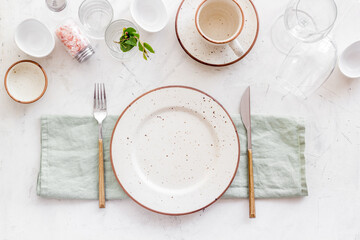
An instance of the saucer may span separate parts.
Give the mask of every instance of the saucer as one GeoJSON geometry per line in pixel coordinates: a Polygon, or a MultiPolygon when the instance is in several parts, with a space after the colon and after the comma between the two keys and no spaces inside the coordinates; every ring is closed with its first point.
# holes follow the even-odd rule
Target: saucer
{"type": "Polygon", "coordinates": [[[203,0],[183,0],[178,9],[175,22],[175,28],[177,37],[181,46],[187,54],[195,60],[201,63],[212,66],[226,66],[234,63],[242,59],[250,52],[256,41],[259,29],[259,23],[257,11],[251,0],[235,0],[239,3],[243,10],[245,20],[243,29],[241,33],[237,38],[242,46],[245,53],[240,57],[237,56],[228,45],[223,45],[219,46],[211,44],[201,37],[196,28],[195,21],[195,16],[196,10],[203,0]]]}

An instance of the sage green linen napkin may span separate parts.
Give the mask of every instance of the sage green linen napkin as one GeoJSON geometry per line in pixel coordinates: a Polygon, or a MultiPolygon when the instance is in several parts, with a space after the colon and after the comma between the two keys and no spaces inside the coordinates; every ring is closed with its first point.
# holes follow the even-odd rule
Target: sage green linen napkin
{"type": "MultiPolygon", "coordinates": [[[[62,199],[98,199],[98,129],[97,122],[91,117],[53,116],[43,116],[41,120],[41,160],[37,186],[37,194],[42,197],[62,199]]],[[[252,115],[252,135],[255,194],[256,198],[273,198],[306,196],[307,192],[304,151],[305,145],[304,137],[305,129],[303,121],[298,119],[292,118],[257,115],[252,115]]],[[[241,146],[240,164],[234,181],[223,196],[225,198],[243,198],[248,196],[246,141],[246,134],[239,115],[233,115],[232,118],[238,130],[241,146]]],[[[106,197],[106,199],[122,199],[127,197],[118,183],[113,173],[109,154],[111,134],[117,120],[117,116],[108,116],[103,125],[106,197]]]]}

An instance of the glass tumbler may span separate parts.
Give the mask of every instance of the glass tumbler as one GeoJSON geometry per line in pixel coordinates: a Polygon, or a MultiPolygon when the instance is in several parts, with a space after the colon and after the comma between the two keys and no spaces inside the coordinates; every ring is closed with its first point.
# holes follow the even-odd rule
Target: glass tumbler
{"type": "Polygon", "coordinates": [[[80,6],[78,11],[79,19],[83,26],[86,33],[91,37],[97,39],[104,39],[105,30],[112,20],[113,16],[113,9],[110,3],[106,0],[84,0],[80,6]]]}
{"type": "Polygon", "coordinates": [[[133,47],[130,51],[126,52],[122,52],[120,46],[121,45],[115,42],[118,42],[123,33],[123,29],[126,28],[131,27],[137,30],[137,27],[131,22],[122,18],[111,23],[106,30],[105,35],[105,41],[111,55],[115,58],[119,60],[124,61],[128,60],[134,56],[138,52],[138,48],[137,46],[133,47]]]}

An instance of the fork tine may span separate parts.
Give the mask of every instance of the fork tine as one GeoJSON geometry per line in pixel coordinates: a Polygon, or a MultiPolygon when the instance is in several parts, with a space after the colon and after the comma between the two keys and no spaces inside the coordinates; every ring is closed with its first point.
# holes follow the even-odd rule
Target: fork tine
{"type": "Polygon", "coordinates": [[[101,108],[100,107],[100,87],[98,82],[97,84],[97,109],[101,108]]]}
{"type": "Polygon", "coordinates": [[[104,94],[105,90],[104,89],[104,85],[102,82],[101,87],[101,97],[102,109],[105,109],[105,105],[104,94]]]}
{"type": "Polygon", "coordinates": [[[107,106],[106,101],[106,97],[105,84],[103,84],[103,88],[104,100],[104,108],[106,109],[107,106]]]}
{"type": "Polygon", "coordinates": [[[94,102],[93,105],[94,103],[93,107],[95,110],[96,106],[96,82],[94,85],[94,102]]]}
{"type": "Polygon", "coordinates": [[[98,87],[96,82],[95,85],[95,109],[97,109],[98,103],[98,99],[97,101],[98,95],[98,87]]]}
{"type": "Polygon", "coordinates": [[[101,109],[102,107],[101,97],[102,98],[101,94],[102,96],[101,91],[101,83],[97,83],[99,84],[99,107],[97,108],[101,109]]]}
{"type": "Polygon", "coordinates": [[[104,85],[102,82],[101,87],[101,97],[102,105],[102,109],[105,109],[104,94],[104,85]]]}
{"type": "Polygon", "coordinates": [[[100,97],[100,102],[99,100],[100,104],[100,109],[103,109],[103,92],[102,83],[99,83],[100,97]]]}

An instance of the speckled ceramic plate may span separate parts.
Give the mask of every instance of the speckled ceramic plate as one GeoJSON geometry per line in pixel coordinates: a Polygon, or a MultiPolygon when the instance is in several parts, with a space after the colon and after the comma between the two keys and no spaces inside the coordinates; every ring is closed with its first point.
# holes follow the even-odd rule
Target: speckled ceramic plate
{"type": "Polygon", "coordinates": [[[195,23],[195,16],[196,10],[203,0],[183,0],[179,7],[176,18],[175,23],[176,34],[180,44],[187,54],[198,62],[208,65],[215,66],[226,66],[234,63],[242,59],[250,52],[256,41],[258,35],[259,25],[257,12],[253,3],[249,0],[235,0],[239,3],[243,10],[245,20],[243,29],[238,38],[239,41],[245,53],[240,57],[237,56],[228,45],[218,46],[207,42],[197,31],[195,23]]]}
{"type": "Polygon", "coordinates": [[[208,95],[196,89],[182,86],[168,86],[152,90],[144,94],[132,102],[124,111],[119,118],[114,129],[111,141],[111,159],[115,176],[126,193],[141,206],[158,213],[173,215],[188,214],[203,209],[218,200],[230,185],[236,173],[239,161],[240,146],[236,129],[228,113],[217,101],[208,95]]]}

